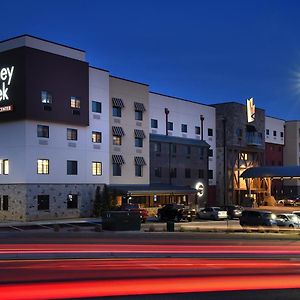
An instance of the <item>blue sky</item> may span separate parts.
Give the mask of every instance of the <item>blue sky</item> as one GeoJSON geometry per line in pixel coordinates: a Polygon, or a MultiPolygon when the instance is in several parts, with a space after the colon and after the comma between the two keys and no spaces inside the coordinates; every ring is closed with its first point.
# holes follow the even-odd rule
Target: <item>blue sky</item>
{"type": "Polygon", "coordinates": [[[267,115],[289,120],[300,119],[300,1],[294,0],[206,0],[69,0],[17,1],[1,1],[1,23],[0,40],[26,33],[81,49],[87,51],[87,59],[91,65],[109,70],[114,75],[149,84],[150,90],[208,104],[231,101],[245,103],[247,98],[254,97],[256,106],[265,109],[267,115]]]}

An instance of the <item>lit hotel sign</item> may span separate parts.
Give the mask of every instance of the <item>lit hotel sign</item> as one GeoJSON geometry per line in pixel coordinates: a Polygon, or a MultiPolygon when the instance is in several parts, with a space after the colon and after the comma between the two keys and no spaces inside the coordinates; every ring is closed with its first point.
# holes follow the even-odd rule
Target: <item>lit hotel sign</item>
{"type": "Polygon", "coordinates": [[[5,67],[1,69],[0,70],[0,102],[7,100],[10,100],[8,91],[12,80],[14,70],[14,66],[10,66],[12,67],[5,67]]]}
{"type": "Polygon", "coordinates": [[[253,98],[249,98],[251,99],[247,99],[247,119],[248,123],[250,123],[254,121],[255,119],[255,107],[253,98]]]}

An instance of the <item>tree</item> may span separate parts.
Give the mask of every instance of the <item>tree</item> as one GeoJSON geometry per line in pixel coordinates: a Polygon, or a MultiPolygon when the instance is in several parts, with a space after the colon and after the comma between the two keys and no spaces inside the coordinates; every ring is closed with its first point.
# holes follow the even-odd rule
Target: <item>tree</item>
{"type": "Polygon", "coordinates": [[[96,217],[100,217],[103,212],[108,211],[115,208],[116,206],[116,200],[117,192],[114,190],[111,191],[105,183],[102,192],[100,187],[98,185],[95,192],[95,197],[93,209],[93,215],[96,217]]]}

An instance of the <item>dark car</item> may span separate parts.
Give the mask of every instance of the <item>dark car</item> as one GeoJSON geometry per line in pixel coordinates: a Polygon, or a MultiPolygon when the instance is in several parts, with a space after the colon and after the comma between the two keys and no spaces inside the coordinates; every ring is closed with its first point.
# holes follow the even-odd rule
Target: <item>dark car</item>
{"type": "Polygon", "coordinates": [[[183,205],[182,204],[178,204],[172,203],[174,204],[168,204],[158,209],[157,215],[159,220],[162,221],[166,221],[173,220],[177,222],[181,221],[182,220],[192,221],[195,217],[195,210],[192,210],[187,208],[183,205]]]}
{"type": "Polygon", "coordinates": [[[147,210],[143,208],[140,208],[138,204],[124,204],[119,208],[122,210],[128,211],[139,212],[140,216],[142,222],[145,223],[149,215],[147,210]]]}
{"type": "Polygon", "coordinates": [[[231,219],[237,219],[241,217],[243,209],[243,207],[236,205],[226,205],[228,206],[224,206],[221,208],[227,211],[228,218],[231,219]]]}
{"type": "Polygon", "coordinates": [[[240,218],[240,224],[243,228],[260,227],[277,227],[276,216],[275,214],[270,211],[247,210],[244,210],[240,218]]]}

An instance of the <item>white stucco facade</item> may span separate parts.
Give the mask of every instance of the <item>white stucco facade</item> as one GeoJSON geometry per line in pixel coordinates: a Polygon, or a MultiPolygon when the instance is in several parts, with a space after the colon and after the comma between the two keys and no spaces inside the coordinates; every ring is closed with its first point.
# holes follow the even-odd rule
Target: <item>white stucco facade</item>
{"type": "Polygon", "coordinates": [[[265,142],[275,144],[284,145],[285,137],[284,138],[285,130],[285,122],[284,120],[272,117],[266,116],[265,119],[265,142]]]}

